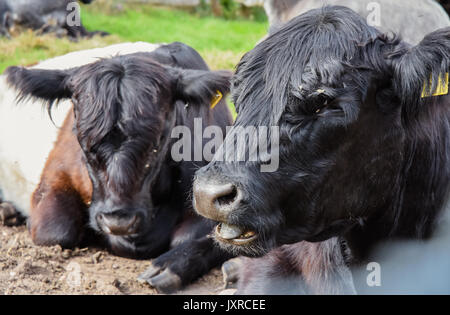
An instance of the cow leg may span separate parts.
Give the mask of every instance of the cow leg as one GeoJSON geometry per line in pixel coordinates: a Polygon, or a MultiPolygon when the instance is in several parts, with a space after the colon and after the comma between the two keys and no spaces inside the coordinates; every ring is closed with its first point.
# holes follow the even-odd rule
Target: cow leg
{"type": "Polygon", "coordinates": [[[101,31],[97,31],[89,32],[83,25],[77,26],[71,26],[65,25],[64,27],[67,31],[68,32],[68,36],[74,39],[82,38],[85,37],[89,37],[89,38],[96,35],[105,36],[109,35],[109,33],[101,31]]]}
{"type": "Polygon", "coordinates": [[[2,20],[2,24],[0,28],[0,36],[4,36],[9,39],[11,38],[9,31],[13,24],[13,19],[11,14],[12,13],[8,11],[3,14],[2,20]]]}
{"type": "Polygon", "coordinates": [[[253,258],[243,257],[244,264],[239,273],[236,295],[265,295],[280,294],[289,295],[287,294],[301,295],[308,294],[308,288],[302,276],[301,270],[295,269],[292,265],[285,253],[279,249],[272,251],[263,257],[259,258],[253,258]]]}
{"type": "Polygon", "coordinates": [[[34,30],[38,30],[45,27],[46,23],[44,19],[38,14],[34,12],[27,11],[22,13],[19,17],[19,24],[32,29],[34,30]]]}
{"type": "Polygon", "coordinates": [[[103,37],[106,36],[110,35],[110,33],[103,31],[91,31],[93,32],[89,32],[89,36],[91,37],[97,35],[99,35],[103,37]]]}
{"type": "Polygon", "coordinates": [[[285,245],[270,252],[264,257],[251,259],[246,257],[240,272],[237,294],[352,294],[356,294],[352,274],[347,265],[348,254],[342,247],[341,241],[335,237],[326,241],[317,243],[301,242],[290,245],[285,245]]]}
{"type": "Polygon", "coordinates": [[[72,248],[80,244],[89,233],[86,229],[87,216],[86,207],[77,191],[68,189],[62,190],[52,190],[45,192],[36,191],[33,197],[33,204],[31,210],[29,224],[31,236],[35,244],[47,246],[59,245],[65,248],[72,248]]]}
{"type": "Polygon", "coordinates": [[[22,14],[19,19],[19,23],[26,27],[30,28],[34,30],[39,34],[55,33],[59,37],[67,35],[67,30],[60,25],[55,25],[46,21],[42,16],[31,11],[27,11],[22,14]]]}
{"type": "Polygon", "coordinates": [[[25,218],[11,203],[7,202],[4,202],[0,203],[0,224],[7,226],[16,226],[24,224],[25,220],[25,218]]]}
{"type": "Polygon", "coordinates": [[[239,275],[241,270],[244,266],[246,259],[243,257],[236,257],[227,261],[222,265],[221,269],[223,277],[224,287],[224,289],[232,289],[236,286],[239,279],[239,275]]]}
{"type": "Polygon", "coordinates": [[[185,242],[153,260],[149,268],[138,277],[139,281],[145,281],[162,293],[171,293],[177,290],[203,275],[213,268],[219,265],[230,257],[213,244],[213,240],[205,236],[203,238],[185,242]]]}
{"type": "Polygon", "coordinates": [[[152,261],[150,267],[138,277],[139,281],[148,283],[162,293],[171,293],[186,285],[205,274],[231,257],[231,254],[226,253],[217,246],[214,245],[214,241],[207,235],[211,230],[211,225],[202,218],[197,218],[180,227],[180,230],[191,231],[204,231],[203,236],[198,237],[185,240],[177,245],[167,252],[152,261]]]}

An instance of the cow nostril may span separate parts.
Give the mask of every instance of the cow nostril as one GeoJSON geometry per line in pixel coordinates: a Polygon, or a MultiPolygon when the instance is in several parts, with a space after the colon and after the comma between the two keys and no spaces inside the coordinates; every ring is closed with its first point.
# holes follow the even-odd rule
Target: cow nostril
{"type": "Polygon", "coordinates": [[[217,197],[216,201],[219,206],[226,206],[233,203],[236,200],[237,196],[237,188],[234,186],[232,186],[231,191],[228,193],[224,195],[220,196],[217,197]]]}
{"type": "Polygon", "coordinates": [[[197,212],[202,215],[213,220],[225,222],[229,214],[238,207],[241,199],[241,193],[237,186],[230,183],[225,184],[210,182],[197,182],[194,183],[194,206],[197,212]]]}
{"type": "Polygon", "coordinates": [[[101,213],[97,214],[96,217],[97,221],[104,221],[104,215],[101,213]]]}
{"type": "Polygon", "coordinates": [[[115,212],[110,213],[101,213],[97,214],[96,219],[99,226],[105,233],[116,235],[127,235],[136,233],[141,223],[141,217],[136,214],[129,215],[125,215],[121,213],[120,215],[115,212]]]}

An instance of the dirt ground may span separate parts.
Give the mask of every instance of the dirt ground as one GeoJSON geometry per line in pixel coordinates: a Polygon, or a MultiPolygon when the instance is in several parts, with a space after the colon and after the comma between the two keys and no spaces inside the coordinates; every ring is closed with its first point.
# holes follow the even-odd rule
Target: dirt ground
{"type": "MultiPolygon", "coordinates": [[[[149,264],[149,261],[139,261],[113,256],[104,250],[92,248],[85,248],[72,250],[62,250],[59,246],[47,247],[40,247],[33,244],[25,226],[15,227],[8,227],[0,226],[0,295],[15,294],[75,294],[99,295],[110,294],[114,295],[133,294],[157,294],[156,290],[152,289],[149,285],[140,283],[136,279],[139,274],[144,271],[149,264]]],[[[216,269],[181,291],[176,294],[218,294],[222,289],[222,275],[220,269],[216,269]]]]}

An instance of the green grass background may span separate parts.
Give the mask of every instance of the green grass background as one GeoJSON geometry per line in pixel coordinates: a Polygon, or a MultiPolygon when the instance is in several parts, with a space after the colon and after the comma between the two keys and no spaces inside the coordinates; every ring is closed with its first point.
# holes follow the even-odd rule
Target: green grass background
{"type": "Polygon", "coordinates": [[[203,16],[185,10],[144,5],[126,5],[119,10],[111,5],[111,0],[96,0],[93,4],[82,6],[82,22],[90,30],[101,30],[109,32],[112,36],[102,37],[97,36],[91,39],[84,39],[77,42],[72,42],[65,38],[57,38],[52,35],[46,35],[38,36],[30,31],[19,32],[11,39],[0,39],[0,73],[10,65],[31,65],[46,59],[73,51],[98,47],[103,47],[111,44],[123,42],[145,41],[153,43],[167,43],[175,41],[181,41],[195,48],[205,59],[212,69],[233,69],[244,53],[249,50],[266,34],[268,25],[266,21],[234,20],[227,20],[210,16],[203,16]]]}
{"type": "MultiPolygon", "coordinates": [[[[90,5],[83,5],[81,15],[83,23],[88,30],[104,30],[112,35],[104,37],[96,36],[90,39],[84,39],[74,42],[66,38],[58,38],[51,34],[43,35],[38,35],[30,30],[13,30],[13,39],[0,38],[0,74],[9,66],[14,65],[31,66],[43,60],[68,53],[74,51],[99,47],[104,47],[116,43],[142,41],[154,43],[167,43],[178,41],[188,44],[199,52],[212,70],[225,69],[233,70],[244,53],[252,49],[257,42],[267,33],[268,24],[267,20],[257,21],[246,19],[228,20],[211,16],[205,16],[193,10],[186,10],[153,6],[140,4],[128,4],[118,8],[116,0],[96,0],[90,5]]],[[[236,115],[233,104],[228,100],[229,106],[235,118],[236,115]]]]}

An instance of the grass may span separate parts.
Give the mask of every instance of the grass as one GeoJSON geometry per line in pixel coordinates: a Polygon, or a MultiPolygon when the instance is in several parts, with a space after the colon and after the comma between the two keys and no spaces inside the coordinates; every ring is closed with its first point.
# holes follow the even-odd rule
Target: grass
{"type": "MultiPolygon", "coordinates": [[[[199,52],[212,70],[223,69],[233,70],[244,53],[252,49],[257,42],[266,34],[268,25],[267,21],[229,20],[207,16],[185,10],[136,4],[118,5],[119,0],[96,0],[92,5],[82,6],[82,22],[88,30],[101,30],[109,32],[110,36],[103,37],[97,36],[90,39],[83,39],[76,42],[71,41],[66,38],[57,38],[51,34],[39,36],[29,30],[20,32],[11,39],[0,38],[0,74],[9,66],[14,65],[30,66],[47,59],[74,51],[106,46],[117,43],[124,42],[144,41],[154,43],[167,43],[175,41],[183,42],[191,46],[199,52]]],[[[230,108],[236,117],[234,106],[229,102],[230,108]]]]}
{"type": "Polygon", "coordinates": [[[56,38],[51,35],[39,36],[28,30],[16,36],[11,40],[0,38],[0,73],[9,65],[31,65],[46,59],[73,51],[98,47],[103,47],[115,43],[131,41],[145,41],[155,43],[168,43],[174,41],[181,41],[195,48],[205,59],[212,69],[233,69],[244,53],[249,50],[263,37],[267,30],[267,23],[245,20],[228,20],[211,17],[202,17],[184,10],[163,8],[144,5],[127,5],[120,9],[112,5],[110,0],[97,0],[91,5],[82,7],[82,21],[89,30],[101,30],[109,32],[112,36],[98,37],[72,42],[65,38],[56,38]]]}
{"type": "Polygon", "coordinates": [[[6,39],[0,39],[0,73],[4,71],[8,66],[15,65],[19,65],[28,66],[33,65],[43,60],[68,53],[74,51],[106,46],[120,41],[117,36],[103,37],[105,38],[96,37],[89,40],[81,40],[78,42],[72,42],[65,38],[56,38],[52,35],[46,35],[38,36],[30,30],[26,31],[14,37],[10,40],[6,39]]]}

